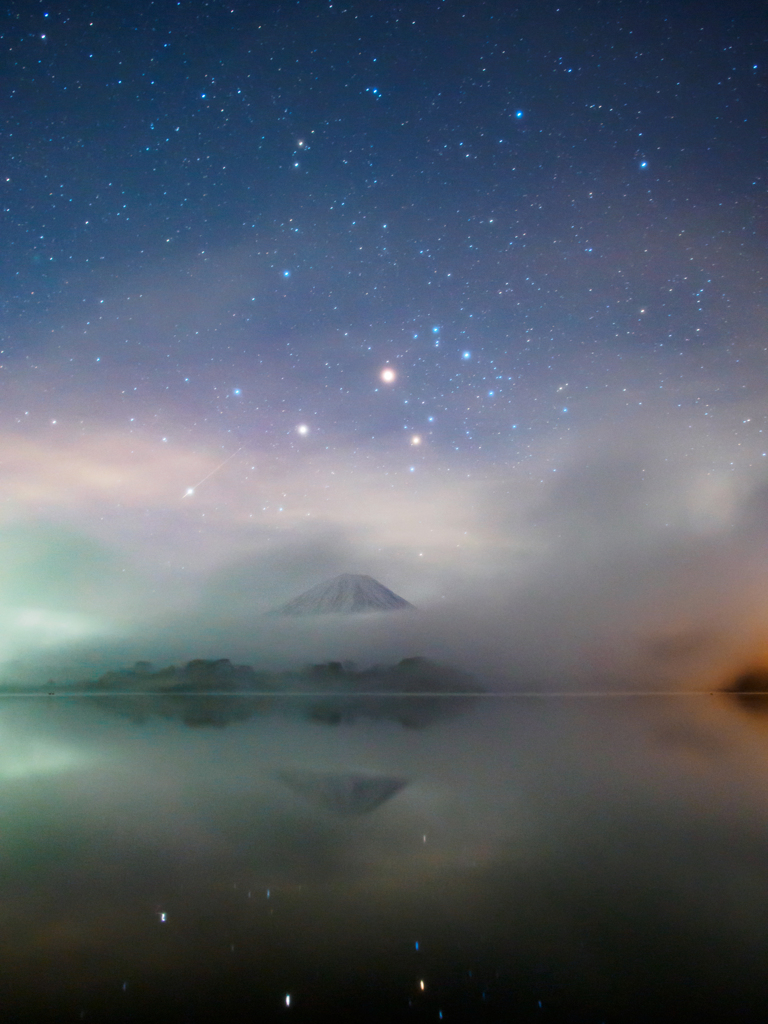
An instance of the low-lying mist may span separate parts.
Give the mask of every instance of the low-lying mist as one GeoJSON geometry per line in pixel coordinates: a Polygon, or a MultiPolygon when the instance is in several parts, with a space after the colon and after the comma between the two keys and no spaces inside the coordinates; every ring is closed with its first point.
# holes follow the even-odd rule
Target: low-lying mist
{"type": "MultiPolygon", "coordinates": [[[[413,495],[402,482],[385,498],[374,479],[340,475],[336,503],[325,516],[257,525],[242,516],[241,502],[225,488],[211,491],[212,506],[162,503],[142,517],[125,509],[106,524],[88,508],[75,516],[47,514],[8,522],[0,538],[4,597],[0,615],[0,652],[3,678],[19,681],[81,679],[144,659],[161,666],[197,658],[226,658],[261,669],[281,669],[330,660],[353,661],[363,667],[421,655],[473,673],[485,686],[504,689],[709,688],[765,659],[765,576],[768,533],[768,487],[758,471],[736,474],[681,446],[685,435],[670,431],[662,438],[642,423],[611,441],[585,434],[555,455],[542,444],[537,467],[496,468],[439,481],[441,501],[432,505],[428,486],[413,495]],[[372,575],[417,606],[415,611],[383,614],[281,618],[264,614],[318,582],[344,571],[372,575]],[[154,527],[163,518],[165,549],[154,527]],[[353,487],[357,522],[348,516],[353,487]],[[391,518],[381,514],[384,499],[390,502],[391,518]],[[221,501],[232,496],[230,515],[221,501]]],[[[300,466],[282,487],[299,486],[300,466]]]]}

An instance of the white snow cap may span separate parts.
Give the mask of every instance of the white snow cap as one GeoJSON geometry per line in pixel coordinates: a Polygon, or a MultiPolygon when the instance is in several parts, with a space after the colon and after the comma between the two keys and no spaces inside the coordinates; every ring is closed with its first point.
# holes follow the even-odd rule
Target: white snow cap
{"type": "Polygon", "coordinates": [[[346,614],[373,611],[401,610],[414,607],[410,603],[390,590],[368,575],[342,574],[329,581],[318,585],[279,608],[276,613],[286,615],[306,615],[336,613],[346,614]]]}

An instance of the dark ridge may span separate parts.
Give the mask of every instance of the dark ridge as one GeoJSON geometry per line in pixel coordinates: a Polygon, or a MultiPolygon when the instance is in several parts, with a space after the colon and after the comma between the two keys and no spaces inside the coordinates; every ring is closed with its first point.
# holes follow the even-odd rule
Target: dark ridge
{"type": "Polygon", "coordinates": [[[744,708],[754,712],[768,712],[768,669],[762,668],[756,668],[748,671],[740,675],[724,692],[730,695],[744,708]]]}
{"type": "Polygon", "coordinates": [[[196,659],[180,667],[172,665],[153,671],[150,662],[137,662],[132,669],[111,670],[94,680],[60,686],[51,681],[42,688],[14,688],[15,692],[81,695],[84,701],[93,702],[108,712],[142,723],[153,717],[179,720],[189,726],[221,726],[277,711],[331,726],[361,718],[386,719],[410,728],[423,728],[436,721],[451,718],[469,709],[475,695],[484,692],[468,674],[418,657],[409,657],[392,666],[377,666],[359,671],[352,663],[335,661],[286,672],[257,671],[248,665],[234,665],[227,659],[208,660],[196,659]]]}

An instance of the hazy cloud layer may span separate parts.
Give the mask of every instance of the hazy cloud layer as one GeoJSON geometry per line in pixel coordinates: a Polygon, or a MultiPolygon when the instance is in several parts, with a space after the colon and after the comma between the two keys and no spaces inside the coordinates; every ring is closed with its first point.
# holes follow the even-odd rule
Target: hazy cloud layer
{"type": "Polygon", "coordinates": [[[658,428],[640,412],[606,443],[603,427],[532,445],[530,460],[505,467],[467,463],[451,472],[427,465],[398,473],[317,449],[277,462],[267,454],[244,449],[217,473],[220,457],[175,445],[166,449],[124,434],[27,440],[21,457],[9,435],[0,444],[10,454],[6,519],[0,539],[3,554],[2,654],[30,664],[41,656],[50,665],[64,644],[71,664],[78,648],[97,649],[96,663],[133,654],[143,658],[218,656],[279,665],[329,658],[369,661],[418,654],[447,659],[504,685],[610,686],[714,684],[719,674],[763,657],[759,628],[765,608],[761,582],[768,520],[762,460],[735,469],[713,457],[717,436],[706,453],[691,446],[685,417],[658,428]],[[418,606],[414,615],[282,624],[261,618],[264,612],[340,571],[369,573],[418,606]],[[185,486],[215,472],[195,494],[185,497],[185,486]]]}

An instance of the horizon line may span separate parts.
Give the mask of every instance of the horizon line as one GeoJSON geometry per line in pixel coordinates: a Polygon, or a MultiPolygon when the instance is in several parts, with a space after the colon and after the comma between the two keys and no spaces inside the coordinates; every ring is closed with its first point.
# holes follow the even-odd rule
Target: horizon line
{"type": "Polygon", "coordinates": [[[768,696],[768,691],[688,690],[658,690],[538,691],[449,691],[444,692],[400,691],[351,691],[243,690],[234,691],[222,690],[173,690],[169,691],[101,690],[76,691],[67,689],[47,691],[34,690],[0,691],[0,697],[13,698],[25,698],[130,697],[233,697],[350,698],[365,697],[386,698],[399,697],[444,698],[532,698],[536,699],[553,698],[588,699],[607,697],[668,697],[723,696],[739,697],[768,696]]]}

